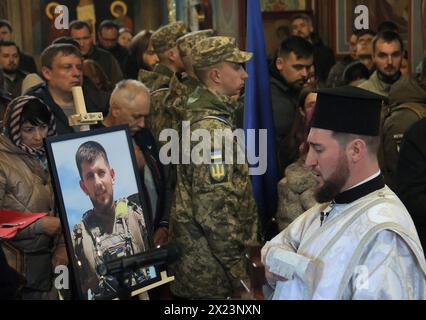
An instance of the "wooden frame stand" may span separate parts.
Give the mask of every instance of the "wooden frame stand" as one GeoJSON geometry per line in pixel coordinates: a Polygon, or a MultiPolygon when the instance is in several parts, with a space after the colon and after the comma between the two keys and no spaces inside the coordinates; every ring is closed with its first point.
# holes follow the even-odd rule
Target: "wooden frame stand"
{"type": "Polygon", "coordinates": [[[174,281],[175,277],[173,276],[168,276],[167,271],[161,271],[161,278],[158,282],[152,283],[146,286],[132,292],[131,296],[133,297],[135,296],[139,296],[140,300],[149,300],[148,293],[148,291],[153,289],[171,282],[174,281]]]}

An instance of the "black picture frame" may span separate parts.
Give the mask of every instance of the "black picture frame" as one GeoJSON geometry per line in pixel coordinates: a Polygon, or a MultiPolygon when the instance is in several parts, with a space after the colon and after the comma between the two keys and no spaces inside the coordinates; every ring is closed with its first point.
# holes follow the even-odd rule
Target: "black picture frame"
{"type": "MultiPolygon", "coordinates": [[[[76,151],[80,145],[88,141],[95,141],[101,144],[105,149],[110,165],[114,170],[117,183],[113,184],[113,201],[116,202],[121,195],[128,193],[131,197],[124,196],[131,199],[131,208],[135,208],[134,204],[138,202],[143,211],[143,218],[146,226],[141,232],[141,238],[145,246],[144,251],[128,255],[133,256],[153,249],[152,237],[149,216],[145,208],[141,184],[138,172],[130,134],[128,126],[116,126],[118,127],[105,128],[83,132],[72,133],[45,139],[45,146],[59,213],[68,254],[73,293],[76,299],[83,300],[103,300],[130,297],[138,294],[144,287],[161,280],[160,271],[157,266],[143,266],[144,272],[137,272],[138,277],[134,277],[130,286],[117,286],[116,291],[93,294],[86,291],[89,281],[85,281],[87,275],[84,271],[90,268],[90,263],[84,264],[77,256],[76,251],[74,227],[79,206],[92,209],[92,203],[87,207],[87,199],[77,197],[80,190],[82,195],[88,197],[77,183],[73,189],[76,179],[80,180],[75,158],[76,151]],[[124,180],[122,176],[124,172],[128,174],[124,180]],[[78,203],[77,208],[73,207],[73,203],[78,203]],[[71,170],[72,163],[76,170],[71,170]]],[[[107,278],[99,279],[98,287],[89,289],[94,293],[100,288],[99,283],[112,280],[113,284],[121,283],[122,278],[115,276],[107,278]]],[[[129,246],[136,247],[138,243],[131,241],[129,246]]],[[[139,229],[141,226],[140,220],[136,220],[139,229]]],[[[89,212],[84,209],[81,213],[81,220],[84,212],[89,212]]],[[[127,233],[132,228],[127,224],[127,233]]],[[[93,248],[97,248],[93,238],[93,248]]],[[[107,261],[104,253],[102,261],[107,261]]],[[[86,232],[81,234],[90,234],[85,228],[86,232]]],[[[82,221],[80,225],[87,226],[82,221]]],[[[105,287],[109,288],[110,282],[105,287]]],[[[117,216],[117,209],[114,214],[117,216]]],[[[135,239],[132,232],[132,239],[135,239]]],[[[95,270],[100,270],[97,266],[95,270]]]]}

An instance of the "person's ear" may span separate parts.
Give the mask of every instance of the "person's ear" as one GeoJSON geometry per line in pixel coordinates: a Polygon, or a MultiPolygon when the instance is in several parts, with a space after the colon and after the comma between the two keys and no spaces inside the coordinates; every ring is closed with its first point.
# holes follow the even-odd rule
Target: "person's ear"
{"type": "Polygon", "coordinates": [[[52,78],[52,70],[46,66],[43,66],[41,70],[43,77],[44,78],[48,81],[50,81],[52,78]]]}
{"type": "Polygon", "coordinates": [[[366,142],[361,139],[356,139],[350,143],[348,150],[350,159],[352,159],[352,163],[356,163],[365,158],[366,155],[368,150],[367,149],[366,142]]]}
{"type": "Polygon", "coordinates": [[[275,62],[276,68],[280,71],[282,71],[284,69],[285,65],[285,60],[281,57],[277,57],[276,61],[275,62]]]}
{"type": "Polygon", "coordinates": [[[208,74],[211,81],[215,83],[215,84],[219,84],[221,81],[221,76],[220,71],[216,68],[212,68],[209,72],[208,74]]]}
{"type": "Polygon", "coordinates": [[[112,178],[112,183],[115,184],[115,172],[113,168],[110,168],[110,174],[112,178]]]}
{"type": "Polygon", "coordinates": [[[85,194],[88,195],[89,195],[87,188],[83,180],[80,180],[79,185],[80,183],[80,187],[85,194]]]}
{"type": "Polygon", "coordinates": [[[111,113],[114,118],[116,118],[120,115],[121,111],[121,109],[115,105],[112,105],[111,108],[111,113]]]}
{"type": "Polygon", "coordinates": [[[167,60],[174,62],[176,60],[176,56],[173,50],[174,49],[168,49],[168,50],[164,52],[165,57],[166,55],[167,60]]]}

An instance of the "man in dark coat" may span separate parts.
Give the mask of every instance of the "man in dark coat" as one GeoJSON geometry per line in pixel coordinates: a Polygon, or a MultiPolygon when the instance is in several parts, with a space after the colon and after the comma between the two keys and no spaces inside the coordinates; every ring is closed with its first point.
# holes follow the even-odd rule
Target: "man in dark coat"
{"type": "Polygon", "coordinates": [[[100,25],[98,31],[98,37],[99,41],[98,46],[103,49],[111,53],[115,57],[118,62],[124,75],[129,55],[129,51],[118,43],[119,26],[115,22],[111,20],[104,20],[100,25]]]}
{"type": "Polygon", "coordinates": [[[401,148],[397,171],[397,191],[398,195],[407,208],[415,224],[423,248],[426,248],[426,146],[425,142],[426,132],[426,118],[423,118],[408,129],[405,133],[401,148]]]}
{"type": "Polygon", "coordinates": [[[299,94],[309,77],[309,71],[313,63],[313,46],[306,40],[300,37],[293,36],[283,41],[279,49],[278,55],[274,63],[270,69],[270,83],[272,103],[273,116],[275,131],[276,149],[280,179],[283,177],[286,165],[290,164],[287,158],[285,149],[287,144],[285,140],[289,137],[296,113],[299,94]]]}
{"type": "MultiPolygon", "coordinates": [[[[18,68],[23,71],[29,73],[37,73],[37,69],[35,61],[33,57],[19,50],[19,60],[20,62],[18,68]]],[[[0,41],[13,41],[13,30],[11,25],[8,21],[4,19],[0,19],[0,41]]]]}
{"type": "Polygon", "coordinates": [[[304,14],[298,14],[292,17],[291,22],[292,35],[299,36],[312,43],[314,47],[314,57],[315,73],[316,77],[320,84],[325,84],[327,80],[328,75],[331,69],[335,63],[335,57],[333,52],[331,48],[327,47],[320,38],[318,34],[314,32],[312,20],[308,15],[304,14]]]}

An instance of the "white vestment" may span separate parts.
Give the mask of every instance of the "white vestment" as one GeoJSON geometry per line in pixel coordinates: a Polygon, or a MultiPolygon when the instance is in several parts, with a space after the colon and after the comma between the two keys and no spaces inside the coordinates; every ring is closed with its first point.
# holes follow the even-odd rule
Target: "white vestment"
{"type": "Polygon", "coordinates": [[[262,250],[262,257],[267,269],[289,280],[271,283],[275,288],[273,299],[387,299],[426,299],[426,264],[423,251],[415,227],[407,210],[395,194],[386,186],[348,204],[327,204],[317,205],[303,214],[272,240],[266,243],[262,250]],[[330,213],[321,225],[320,218],[321,212],[330,213]]]}

